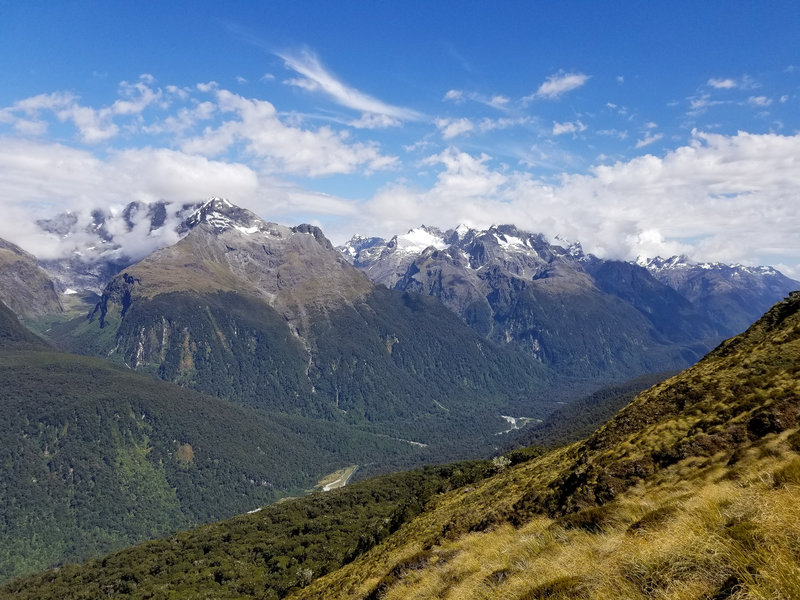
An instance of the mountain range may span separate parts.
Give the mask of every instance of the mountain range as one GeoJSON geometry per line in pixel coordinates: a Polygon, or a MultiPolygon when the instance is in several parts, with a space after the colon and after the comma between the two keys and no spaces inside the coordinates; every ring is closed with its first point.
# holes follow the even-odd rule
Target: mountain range
{"type": "Polygon", "coordinates": [[[343,255],[376,282],[395,289],[437,297],[480,334],[496,342],[520,347],[543,363],[574,374],[632,376],[639,373],[688,365],[725,337],[739,333],[772,304],[800,285],[772,268],[691,263],[686,257],[644,260],[634,263],[603,259],[584,253],[579,243],[545,239],[542,235],[524,232],[511,225],[494,226],[487,230],[475,230],[462,225],[446,231],[424,226],[387,240],[357,236],[339,248],[343,255]]]}
{"type": "Polygon", "coordinates": [[[500,415],[523,411],[526,417],[540,418],[552,409],[556,398],[543,392],[552,387],[553,373],[529,356],[491,343],[467,327],[435,299],[376,286],[337,252],[317,227],[303,225],[291,228],[268,222],[222,199],[211,199],[181,223],[182,238],[176,244],[161,249],[118,273],[107,285],[91,313],[51,327],[47,337],[63,349],[106,357],[139,371],[250,407],[337,421],[424,444],[450,444],[455,430],[474,437],[490,435],[502,429],[504,422],[500,415]]]}

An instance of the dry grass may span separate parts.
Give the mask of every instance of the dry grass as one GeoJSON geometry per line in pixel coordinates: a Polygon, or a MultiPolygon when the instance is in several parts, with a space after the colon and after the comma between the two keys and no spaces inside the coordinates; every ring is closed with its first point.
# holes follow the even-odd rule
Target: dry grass
{"type": "Polygon", "coordinates": [[[478,531],[452,529],[459,518],[489,510],[491,497],[501,504],[492,508],[500,512],[536,480],[542,486],[562,462],[570,460],[570,448],[513,469],[475,489],[457,490],[439,498],[437,506],[350,566],[321,579],[294,597],[307,598],[486,600],[500,598],[512,600],[604,598],[683,600],[693,599],[800,598],[800,486],[794,474],[800,460],[789,439],[794,429],[780,435],[772,434],[747,446],[739,455],[734,475],[721,456],[688,458],[661,471],[658,477],[640,483],[604,506],[592,510],[602,513],[600,519],[536,517],[518,528],[502,521],[478,531]],[[379,574],[392,573],[388,581],[379,574]],[[585,522],[601,525],[586,528],[585,522]]]}
{"type": "Polygon", "coordinates": [[[800,598],[800,488],[795,482],[775,486],[773,475],[799,459],[783,449],[775,456],[748,459],[747,478],[736,482],[719,476],[720,470],[703,473],[698,462],[693,469],[680,464],[670,469],[661,485],[632,490],[611,505],[609,523],[601,533],[590,533],[579,528],[567,528],[548,518],[536,518],[518,530],[505,523],[491,532],[471,533],[436,549],[452,558],[437,562],[428,568],[408,571],[383,597],[387,600],[415,598],[459,599],[610,598],[678,600],[708,598],[800,598]],[[689,496],[681,482],[688,475],[692,476],[689,496]]]}

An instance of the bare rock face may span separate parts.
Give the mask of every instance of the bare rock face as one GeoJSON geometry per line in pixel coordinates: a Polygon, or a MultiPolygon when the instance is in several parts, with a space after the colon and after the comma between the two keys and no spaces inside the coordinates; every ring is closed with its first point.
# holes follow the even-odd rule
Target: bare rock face
{"type": "Polygon", "coordinates": [[[376,282],[400,290],[437,297],[477,332],[495,342],[519,345],[542,362],[580,374],[615,371],[629,375],[655,368],[679,368],[693,361],[725,337],[739,332],[762,312],[800,285],[768,267],[752,268],[722,265],[697,265],[682,259],[644,261],[639,264],[601,259],[584,253],[579,244],[557,239],[551,243],[544,236],[520,230],[512,225],[502,225],[479,231],[462,225],[447,232],[424,226],[387,240],[357,236],[339,249],[344,256],[376,282]]]}
{"type": "Polygon", "coordinates": [[[48,276],[38,265],[35,257],[10,242],[0,239],[0,300],[8,306],[15,314],[21,318],[37,317],[46,314],[64,312],[53,282],[48,276]]]}
{"type": "Polygon", "coordinates": [[[728,336],[740,333],[764,312],[771,305],[793,291],[800,289],[800,283],[787,277],[772,267],[766,266],[751,267],[738,264],[730,265],[722,263],[696,263],[683,256],[675,256],[665,259],[658,257],[640,262],[655,278],[674,289],[692,303],[703,307],[708,321],[720,329],[723,335],[728,336]]]}
{"type": "Polygon", "coordinates": [[[179,230],[186,235],[176,244],[160,250],[125,270],[113,280],[109,289],[117,291],[124,286],[132,296],[152,297],[157,294],[185,291],[204,293],[232,291],[263,298],[289,321],[302,320],[307,308],[325,309],[355,300],[372,290],[372,283],[336,250],[317,227],[305,225],[290,228],[263,220],[253,213],[218,197],[207,202],[185,220],[179,230]]]}

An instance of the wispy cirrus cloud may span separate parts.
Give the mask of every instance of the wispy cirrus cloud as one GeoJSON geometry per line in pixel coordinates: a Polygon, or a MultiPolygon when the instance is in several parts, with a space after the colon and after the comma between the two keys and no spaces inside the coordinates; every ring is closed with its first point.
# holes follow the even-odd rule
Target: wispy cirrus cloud
{"type": "Polygon", "coordinates": [[[590,76],[583,73],[560,71],[547,77],[545,81],[540,85],[536,92],[523,98],[523,102],[528,102],[538,99],[556,100],[566,93],[581,87],[590,79],[590,76]]]}
{"type": "Polygon", "coordinates": [[[737,89],[750,89],[759,87],[756,81],[752,77],[745,75],[739,78],[721,77],[712,77],[707,81],[706,85],[713,88],[722,90],[737,89]]]}
{"type": "Polygon", "coordinates": [[[448,140],[472,131],[476,128],[470,119],[465,118],[455,119],[440,118],[435,120],[435,124],[440,131],[444,139],[448,140]]]}
{"type": "Polygon", "coordinates": [[[588,127],[579,120],[561,123],[555,122],[553,124],[552,135],[557,136],[571,133],[573,134],[585,131],[588,127]]]}
{"type": "Polygon", "coordinates": [[[318,57],[308,49],[295,53],[276,53],[284,62],[287,67],[302,77],[289,79],[287,83],[312,92],[320,92],[328,96],[342,106],[371,115],[379,115],[390,118],[383,121],[384,126],[396,125],[403,121],[419,121],[423,116],[417,111],[407,108],[389,104],[347,85],[338,79],[322,65],[318,57]]]}
{"type": "Polygon", "coordinates": [[[640,148],[648,146],[658,141],[663,138],[663,133],[656,133],[654,134],[647,134],[636,142],[635,148],[639,149],[640,148]]]}

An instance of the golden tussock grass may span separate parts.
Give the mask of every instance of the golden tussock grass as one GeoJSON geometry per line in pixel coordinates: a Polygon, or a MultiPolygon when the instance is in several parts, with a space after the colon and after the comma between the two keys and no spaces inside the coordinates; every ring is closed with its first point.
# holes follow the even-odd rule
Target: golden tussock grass
{"type": "MultiPolygon", "coordinates": [[[[501,598],[511,600],[604,598],[681,600],[698,599],[800,598],[800,484],[793,476],[799,457],[787,447],[787,434],[770,436],[741,455],[735,477],[718,458],[688,459],[663,471],[658,482],[637,485],[610,503],[596,510],[602,513],[600,528],[589,531],[579,519],[536,517],[518,529],[505,522],[481,532],[474,532],[430,546],[418,544],[383,549],[383,565],[397,564],[399,555],[407,559],[411,548],[423,558],[396,572],[389,586],[371,597],[392,600],[424,599],[485,600],[501,598]]],[[[372,578],[348,589],[337,588],[333,578],[322,598],[366,598],[379,580],[372,578]]],[[[450,507],[465,493],[460,491],[441,501],[450,507]]]]}

